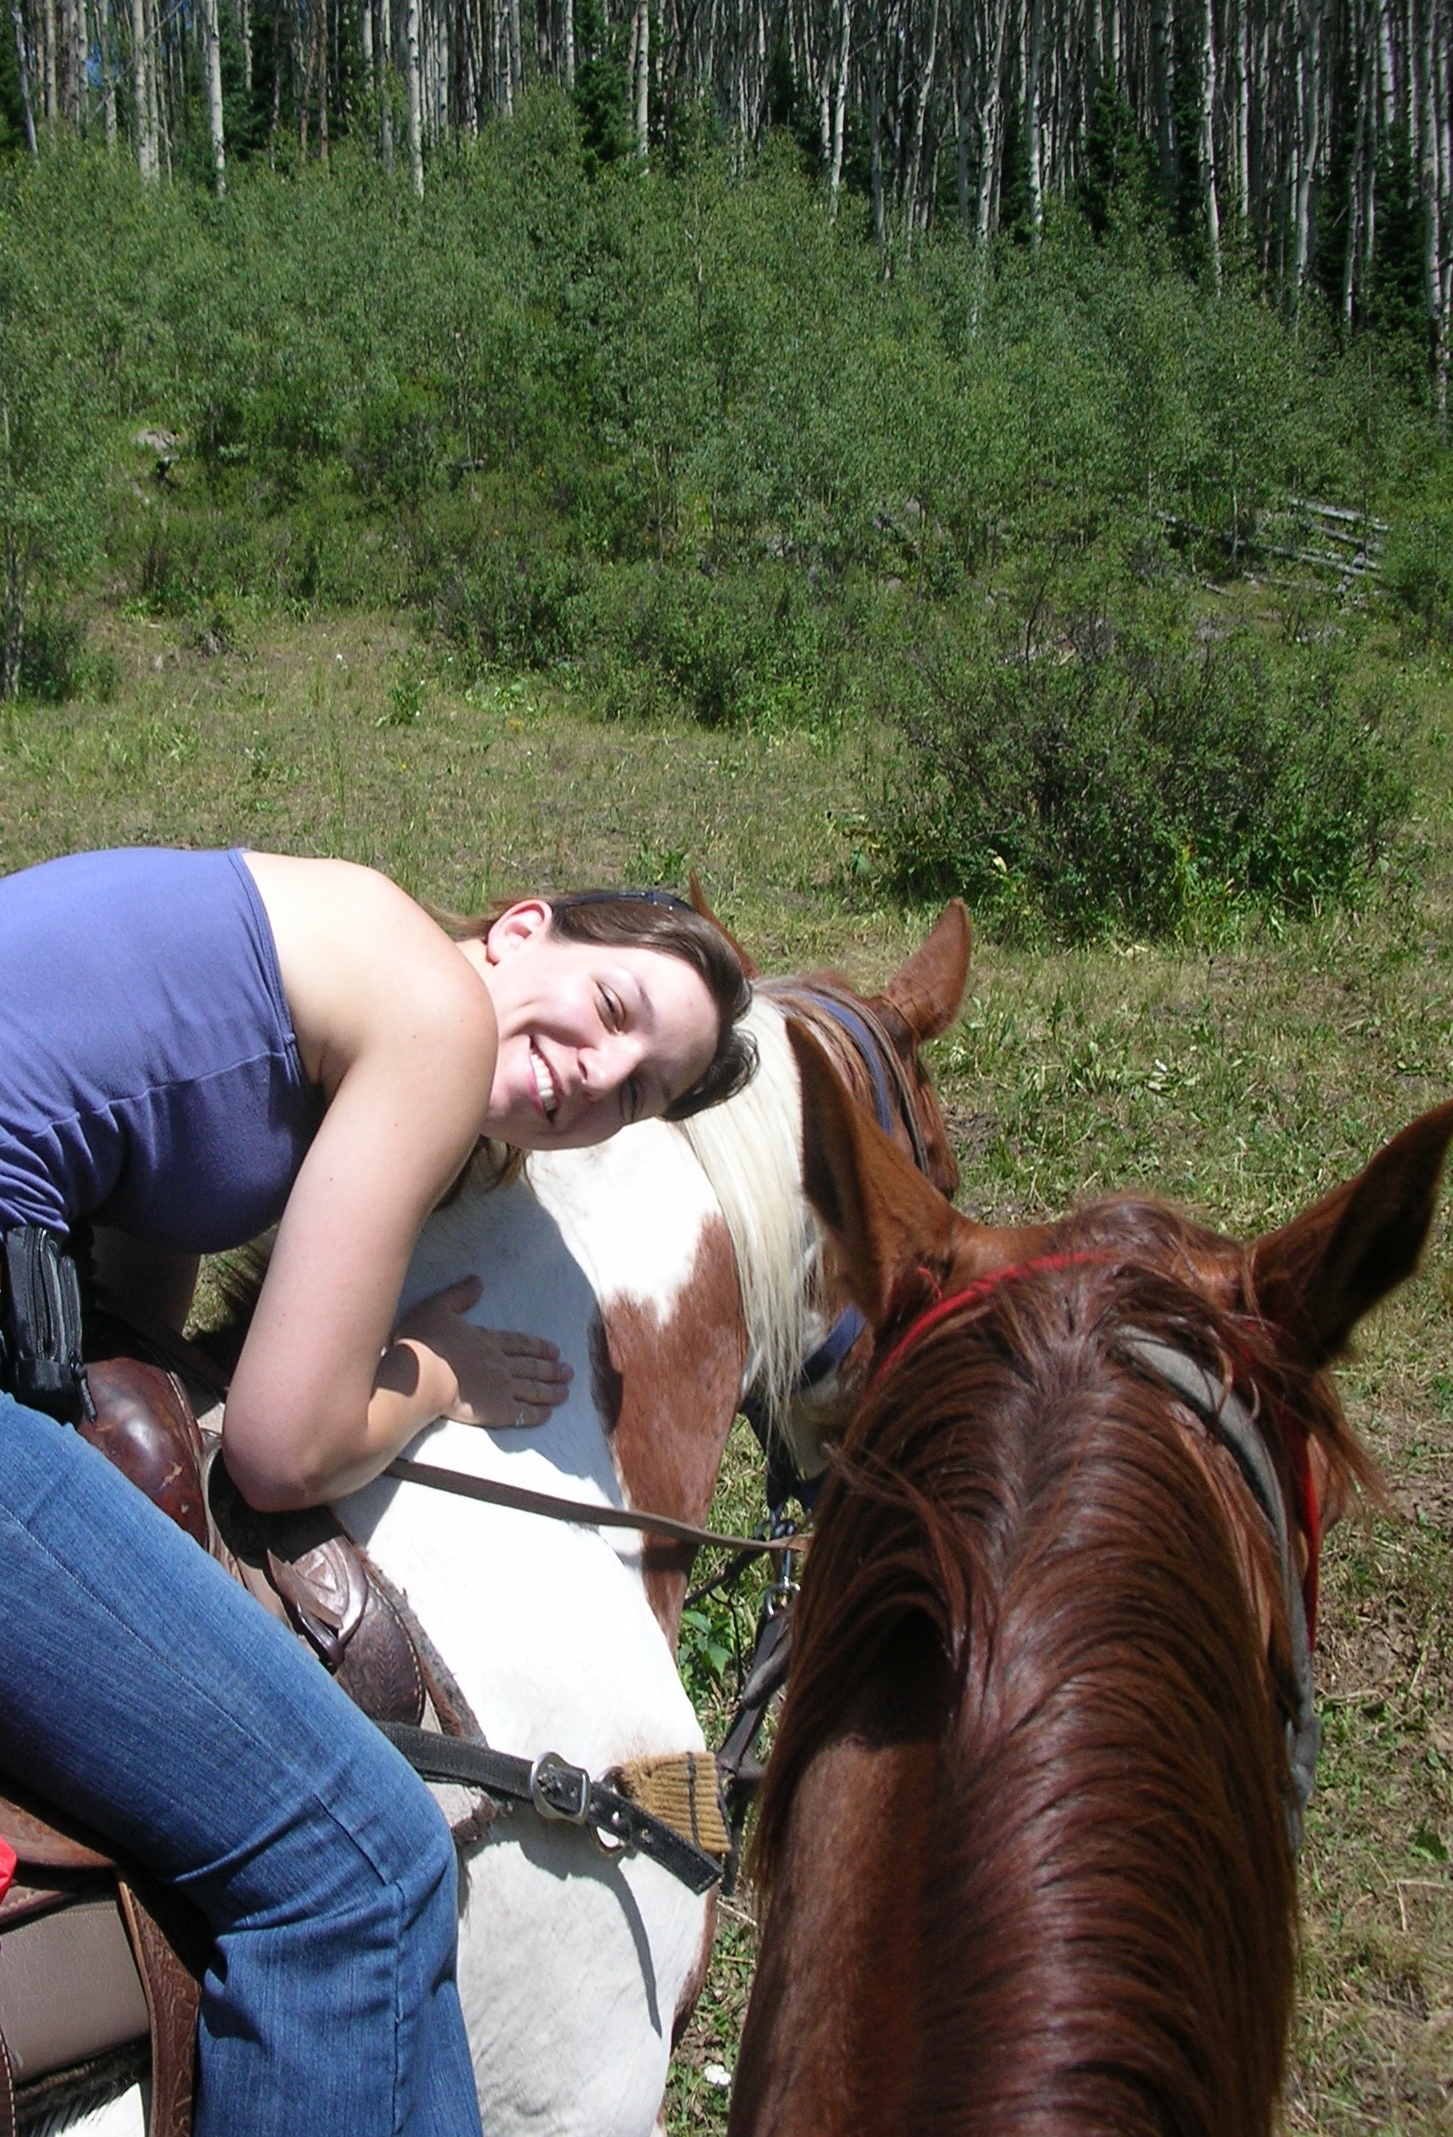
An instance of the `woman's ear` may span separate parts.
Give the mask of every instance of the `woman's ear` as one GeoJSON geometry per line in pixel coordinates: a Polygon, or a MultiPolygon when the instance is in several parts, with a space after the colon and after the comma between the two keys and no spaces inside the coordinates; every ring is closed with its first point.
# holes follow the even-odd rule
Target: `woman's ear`
{"type": "Polygon", "coordinates": [[[486,954],[489,962],[496,963],[520,948],[549,928],[554,913],[547,900],[536,898],[517,902],[496,918],[485,935],[486,954]]]}

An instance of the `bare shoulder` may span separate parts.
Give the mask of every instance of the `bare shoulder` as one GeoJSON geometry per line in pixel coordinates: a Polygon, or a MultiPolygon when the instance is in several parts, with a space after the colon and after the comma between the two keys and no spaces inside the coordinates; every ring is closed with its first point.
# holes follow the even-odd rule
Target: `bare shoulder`
{"type": "Polygon", "coordinates": [[[252,853],[244,855],[271,923],[283,985],[308,1074],[327,1088],[335,1088],[344,1071],[361,1057],[461,1050],[477,1058],[480,1045],[494,1046],[494,1016],[488,993],[455,944],[418,904],[381,872],[345,861],[252,853]]]}

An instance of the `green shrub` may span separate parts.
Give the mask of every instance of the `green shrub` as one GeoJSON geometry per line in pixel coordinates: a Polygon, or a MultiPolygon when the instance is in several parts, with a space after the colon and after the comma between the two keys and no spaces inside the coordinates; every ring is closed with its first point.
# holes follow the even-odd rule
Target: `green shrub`
{"type": "Polygon", "coordinates": [[[1297,648],[1270,660],[1249,636],[1204,643],[1161,617],[1153,630],[1114,627],[1101,616],[1085,618],[1052,645],[1009,653],[987,635],[946,635],[903,676],[897,712],[904,757],[876,812],[876,832],[895,881],[914,894],[958,891],[1005,932],[1081,939],[1113,932],[1165,934],[1243,908],[1298,911],[1354,897],[1408,806],[1409,786],[1398,754],[1405,723],[1387,704],[1353,687],[1343,657],[1297,648]]]}
{"type": "Polygon", "coordinates": [[[397,505],[415,504],[438,477],[442,457],[440,412],[432,396],[416,386],[397,386],[365,396],[358,413],[356,439],[349,456],[361,491],[370,502],[397,505]]]}
{"type": "Polygon", "coordinates": [[[779,565],[764,564],[712,571],[689,567],[613,573],[602,609],[602,643],[586,667],[609,711],[620,714],[678,711],[709,726],[763,727],[829,723],[841,714],[848,694],[843,619],[802,573],[779,565]]]}
{"type": "Polygon", "coordinates": [[[1391,528],[1386,545],[1383,583],[1399,608],[1429,640],[1453,644],[1453,492],[1443,496],[1430,496],[1391,528]]]}

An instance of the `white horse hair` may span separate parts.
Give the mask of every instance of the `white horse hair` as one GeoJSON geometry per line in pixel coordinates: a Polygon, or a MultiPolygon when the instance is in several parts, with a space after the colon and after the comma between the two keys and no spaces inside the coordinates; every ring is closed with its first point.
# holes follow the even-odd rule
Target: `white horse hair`
{"type": "Polygon", "coordinates": [[[818,1230],[802,1191],[803,1163],[801,1102],[797,1074],[780,1009],[759,992],[746,1022],[759,1048],[759,1071],[750,1085],[727,1105],[701,1112],[679,1126],[709,1181],[727,1225],[735,1257],[749,1345],[742,1386],[760,1403],[770,1425],[805,1470],[816,1469],[822,1459],[816,1442],[793,1403],[804,1360],[820,1339],[821,1250],[818,1230]]]}

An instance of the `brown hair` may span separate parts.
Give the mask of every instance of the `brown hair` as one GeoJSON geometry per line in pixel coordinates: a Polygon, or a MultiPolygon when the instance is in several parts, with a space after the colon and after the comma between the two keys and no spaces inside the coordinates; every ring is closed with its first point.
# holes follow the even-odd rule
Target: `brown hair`
{"type": "MultiPolygon", "coordinates": [[[[752,1035],[740,1027],[753,995],[735,949],[722,930],[672,894],[658,890],[587,890],[541,896],[551,909],[550,934],[567,941],[646,949],[677,957],[700,976],[717,1009],[720,1035],[710,1063],[700,1078],[665,1110],[665,1119],[678,1122],[732,1097],[749,1082],[757,1067],[757,1051],[752,1035]]],[[[437,918],[455,939],[484,938],[495,921],[517,901],[501,899],[486,914],[463,918],[438,913],[437,918]]]]}

